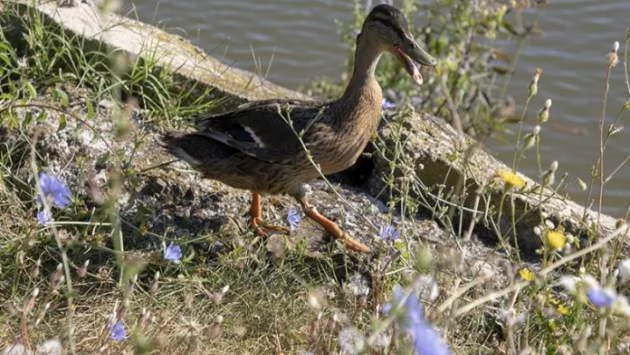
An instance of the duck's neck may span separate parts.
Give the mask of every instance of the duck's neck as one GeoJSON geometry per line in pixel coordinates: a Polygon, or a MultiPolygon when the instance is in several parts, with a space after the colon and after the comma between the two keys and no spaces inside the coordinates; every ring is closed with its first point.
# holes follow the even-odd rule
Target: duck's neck
{"type": "Polygon", "coordinates": [[[382,94],[381,89],[376,80],[375,75],[375,70],[382,53],[382,49],[377,45],[378,41],[370,40],[366,35],[362,35],[358,40],[355,55],[353,73],[346,89],[340,101],[344,102],[350,105],[354,104],[358,104],[357,99],[367,100],[378,99],[378,103],[380,108],[382,94]]]}

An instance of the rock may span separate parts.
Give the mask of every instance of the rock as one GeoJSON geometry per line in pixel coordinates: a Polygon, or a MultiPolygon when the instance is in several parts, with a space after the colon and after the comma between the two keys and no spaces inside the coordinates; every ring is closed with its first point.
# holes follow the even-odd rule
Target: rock
{"type": "MultiPolygon", "coordinates": [[[[567,233],[584,238],[592,235],[592,228],[597,222],[597,213],[563,197],[549,188],[540,189],[540,185],[524,175],[518,174],[524,179],[526,187],[520,190],[516,189],[506,190],[505,182],[497,178],[497,171],[512,169],[478,147],[476,142],[468,137],[462,136],[444,121],[434,116],[413,113],[410,117],[405,117],[399,133],[396,126],[401,124],[394,120],[381,129],[380,136],[384,141],[386,155],[374,154],[374,171],[368,183],[368,190],[372,195],[391,188],[384,182],[390,180],[390,162],[396,150],[402,149],[399,165],[409,167],[409,171],[398,168],[393,171],[393,178],[413,178],[428,189],[421,191],[414,190],[410,193],[418,200],[426,199],[435,203],[442,190],[442,197],[452,201],[461,201],[465,208],[455,208],[455,213],[449,218],[456,223],[462,215],[464,231],[474,217],[478,219],[474,231],[483,239],[496,243],[500,237],[497,231],[507,240],[512,242],[525,257],[536,257],[535,251],[542,245],[540,236],[533,229],[550,221],[567,233]],[[482,195],[475,210],[475,200],[479,191],[482,195]],[[497,210],[502,199],[504,208],[500,214],[497,210]],[[494,227],[489,221],[494,221],[494,227]]],[[[615,229],[616,219],[602,213],[599,233],[606,235],[615,229]]],[[[381,198],[388,199],[390,194],[380,193],[381,198]]],[[[399,195],[399,191],[391,191],[394,196],[399,195]]]]}

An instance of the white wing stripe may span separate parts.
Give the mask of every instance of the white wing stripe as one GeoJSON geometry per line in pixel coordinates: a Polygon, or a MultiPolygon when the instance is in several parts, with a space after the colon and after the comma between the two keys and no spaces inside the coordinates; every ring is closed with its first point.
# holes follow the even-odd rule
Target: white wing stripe
{"type": "Polygon", "coordinates": [[[259,148],[263,149],[266,147],[264,143],[255,133],[253,129],[247,126],[241,125],[246,132],[248,133],[258,146],[259,148]]]}

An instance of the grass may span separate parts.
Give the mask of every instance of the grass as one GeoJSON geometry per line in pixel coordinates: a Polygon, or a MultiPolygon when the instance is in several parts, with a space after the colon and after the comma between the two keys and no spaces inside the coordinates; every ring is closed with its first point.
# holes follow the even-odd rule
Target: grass
{"type": "MultiPolygon", "coordinates": [[[[413,168],[413,158],[405,152],[407,121],[417,109],[448,115],[455,126],[484,138],[501,127],[483,125],[498,107],[470,103],[469,91],[489,91],[497,69],[477,60],[469,73],[456,70],[469,34],[485,27],[488,38],[507,30],[523,42],[522,33],[503,22],[506,9],[491,2],[481,4],[491,10],[482,12],[465,1],[436,1],[427,11],[438,20],[419,32],[432,52],[445,57],[453,47],[452,61],[439,68],[427,87],[441,93],[417,105],[403,105],[393,117],[386,117],[391,134],[375,139],[374,152],[388,165],[383,176],[387,206],[380,213],[373,200],[351,188],[318,182],[315,197],[325,206],[338,206],[337,192],[345,204],[326,211],[358,233],[379,234],[365,225],[394,226],[401,235],[396,241],[374,239],[375,257],[352,256],[336,245],[311,246],[310,238],[322,234],[303,220],[294,236],[256,239],[246,227],[246,194],[210,181],[202,183],[183,165],[155,168],[165,158],[155,146],[161,129],[181,125],[181,117],[194,116],[214,107],[207,91],[196,96],[148,57],[120,66],[119,53],[62,33],[33,12],[8,6],[0,15],[0,275],[0,346],[4,350],[20,344],[32,350],[54,338],[70,353],[412,353],[419,334],[439,344],[427,324],[434,324],[453,353],[624,353],[628,348],[628,284],[627,225],[621,220],[614,233],[600,234],[598,225],[589,226],[591,233],[583,238],[571,235],[539,214],[540,247],[535,261],[527,264],[500,224],[502,211],[509,211],[518,192],[544,198],[541,190],[521,191],[519,179],[504,171],[500,178],[512,187],[499,190],[500,202],[464,224],[461,211],[473,208],[458,198],[464,187],[450,191],[446,180],[436,188],[426,186],[413,168]],[[72,202],[62,210],[46,199],[37,201],[40,171],[61,177],[72,190],[72,202]],[[497,235],[497,245],[483,245],[472,236],[476,226],[485,223],[497,235]],[[164,249],[172,242],[183,249],[178,263],[164,259],[164,249]],[[112,339],[112,325],[120,320],[128,336],[122,342],[112,339]],[[43,209],[51,211],[55,222],[39,225],[35,214],[43,209]],[[419,302],[424,306],[423,321],[416,323],[407,317],[418,314],[419,302]],[[451,24],[464,17],[474,19],[454,29],[451,24]],[[396,284],[404,287],[402,294],[395,295],[396,284]]],[[[604,203],[605,184],[617,169],[606,175],[601,169],[608,137],[606,108],[607,76],[601,120],[601,151],[595,154],[593,179],[587,186],[598,198],[598,211],[604,203]]],[[[542,163],[539,135],[524,130],[528,106],[524,104],[512,169],[517,170],[522,154],[533,149],[542,163]]],[[[379,79],[409,96],[422,95],[401,76],[388,76],[395,63],[384,63],[379,79]]],[[[292,202],[283,197],[269,199],[268,219],[283,221],[292,202]]],[[[609,73],[616,62],[624,62],[626,83],[629,34],[622,48],[612,51],[604,65],[609,73]]],[[[557,168],[541,165],[540,185],[559,191],[563,180],[554,178],[557,168]]],[[[482,185],[477,198],[487,200],[498,190],[482,185]]],[[[490,49],[477,46],[473,58],[486,58],[490,49]]],[[[524,102],[538,94],[535,80],[524,102]]],[[[474,147],[453,160],[466,162],[474,147]]],[[[411,0],[403,8],[409,13],[419,8],[411,0]]],[[[358,6],[354,26],[361,22],[362,11],[358,6]]]]}

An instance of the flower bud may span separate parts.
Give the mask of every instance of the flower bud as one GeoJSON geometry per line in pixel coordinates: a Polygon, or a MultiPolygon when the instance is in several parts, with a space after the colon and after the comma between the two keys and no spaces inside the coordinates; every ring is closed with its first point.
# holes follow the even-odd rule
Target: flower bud
{"type": "Polygon", "coordinates": [[[618,57],[617,53],[619,48],[619,42],[615,41],[611,50],[608,54],[608,67],[611,68],[617,65],[618,61],[618,57]]]}
{"type": "Polygon", "coordinates": [[[550,186],[554,184],[555,182],[555,171],[549,170],[544,173],[542,178],[543,182],[543,186],[550,186]]]}
{"type": "Polygon", "coordinates": [[[523,150],[528,150],[534,147],[537,137],[538,136],[534,133],[529,133],[524,137],[523,150]]]}
{"type": "Polygon", "coordinates": [[[543,72],[541,68],[537,68],[533,78],[529,85],[528,90],[528,97],[532,97],[536,95],[538,90],[538,82],[542,73],[543,72]]]}
{"type": "Polygon", "coordinates": [[[538,116],[538,122],[540,123],[544,123],[548,121],[549,117],[549,113],[552,103],[551,99],[547,99],[544,104],[543,108],[539,111],[538,116]]]}
{"type": "Polygon", "coordinates": [[[624,283],[630,281],[630,259],[625,259],[621,261],[620,261],[617,268],[619,277],[621,282],[624,283]]]}

